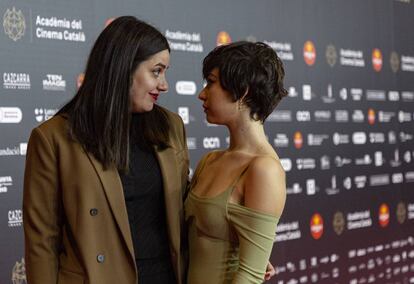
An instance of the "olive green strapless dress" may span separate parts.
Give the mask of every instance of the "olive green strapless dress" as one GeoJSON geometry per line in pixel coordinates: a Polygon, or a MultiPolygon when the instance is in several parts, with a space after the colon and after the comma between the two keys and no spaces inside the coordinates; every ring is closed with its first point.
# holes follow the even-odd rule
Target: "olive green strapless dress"
{"type": "Polygon", "coordinates": [[[188,284],[210,284],[233,283],[241,284],[248,283],[262,283],[275,238],[276,227],[279,217],[259,212],[241,205],[230,203],[229,199],[234,187],[247,168],[239,176],[230,186],[227,190],[214,197],[200,197],[191,192],[196,186],[197,175],[203,167],[208,157],[201,161],[190,185],[190,191],[185,202],[185,216],[189,230],[189,257],[188,284]]]}

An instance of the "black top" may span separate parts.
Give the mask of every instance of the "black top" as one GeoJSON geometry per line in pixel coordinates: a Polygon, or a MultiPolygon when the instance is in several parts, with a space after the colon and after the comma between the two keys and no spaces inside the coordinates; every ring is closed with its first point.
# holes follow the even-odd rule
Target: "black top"
{"type": "Polygon", "coordinates": [[[167,229],[163,186],[161,172],[154,151],[144,151],[136,144],[131,145],[130,156],[130,171],[126,174],[120,173],[131,232],[140,283],[162,283],[159,281],[169,281],[166,283],[175,283],[175,278],[172,268],[167,229]],[[156,281],[154,275],[160,276],[160,274],[165,274],[166,278],[156,281]],[[148,281],[143,281],[142,276],[148,276],[148,281]]]}

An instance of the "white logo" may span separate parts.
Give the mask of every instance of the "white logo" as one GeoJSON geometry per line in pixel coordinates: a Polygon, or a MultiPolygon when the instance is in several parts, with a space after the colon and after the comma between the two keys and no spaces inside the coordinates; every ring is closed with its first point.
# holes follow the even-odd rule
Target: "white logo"
{"type": "Polygon", "coordinates": [[[389,131],[388,134],[388,143],[391,144],[395,144],[396,142],[396,135],[394,131],[389,131]]]}
{"type": "Polygon", "coordinates": [[[335,163],[336,167],[342,167],[351,163],[351,159],[350,159],[343,157],[339,156],[335,156],[335,163]]]}
{"type": "Polygon", "coordinates": [[[315,159],[309,158],[298,158],[300,159],[296,159],[297,168],[298,170],[315,169],[316,165],[315,159]]]}
{"type": "Polygon", "coordinates": [[[284,159],[280,159],[281,164],[283,168],[286,172],[290,171],[292,167],[292,163],[291,159],[287,158],[282,158],[284,159]]]}
{"type": "Polygon", "coordinates": [[[412,120],[411,115],[411,113],[402,111],[399,111],[398,114],[398,119],[400,123],[406,122],[410,122],[412,120]]]}
{"type": "Polygon", "coordinates": [[[196,137],[187,137],[186,142],[187,142],[187,146],[189,150],[193,150],[197,149],[197,142],[196,137]]]}
{"type": "Polygon", "coordinates": [[[367,180],[367,177],[364,175],[360,175],[362,176],[355,176],[354,178],[354,182],[357,188],[360,189],[364,188],[366,184],[367,180]]]}
{"type": "Polygon", "coordinates": [[[328,156],[325,155],[321,157],[320,160],[321,169],[323,170],[327,170],[330,169],[330,160],[329,156],[328,156]]]}
{"type": "Polygon", "coordinates": [[[318,110],[314,112],[315,121],[320,122],[329,122],[331,118],[331,112],[329,111],[318,110]]]}
{"type": "Polygon", "coordinates": [[[348,96],[348,93],[346,88],[342,88],[341,90],[340,88],[339,95],[342,100],[347,100],[348,96]]]}
{"type": "Polygon", "coordinates": [[[220,139],[217,137],[205,137],[203,140],[203,146],[205,149],[209,149],[220,148],[220,139]]]}
{"type": "Polygon", "coordinates": [[[20,108],[16,107],[0,107],[0,123],[20,123],[22,119],[22,112],[20,108]]]}
{"type": "Polygon", "coordinates": [[[317,189],[316,184],[316,183],[315,179],[307,179],[306,181],[306,185],[307,195],[312,195],[316,194],[317,189]]]}
{"type": "Polygon", "coordinates": [[[322,99],[324,103],[331,103],[335,102],[335,98],[333,96],[332,86],[330,83],[327,88],[327,92],[326,96],[323,96],[322,99]]]}
{"type": "Polygon", "coordinates": [[[26,73],[5,73],[7,72],[3,73],[3,88],[6,89],[17,89],[26,90],[31,88],[30,75],[26,73]]]}
{"type": "Polygon", "coordinates": [[[338,122],[348,122],[349,120],[349,114],[347,110],[336,110],[335,113],[335,121],[338,122]]]}
{"type": "Polygon", "coordinates": [[[350,177],[346,177],[343,182],[343,184],[344,188],[348,190],[351,189],[352,185],[352,181],[350,177]]]}
{"type": "Polygon", "coordinates": [[[356,158],[355,161],[355,165],[370,165],[372,163],[372,159],[371,159],[370,155],[366,154],[361,158],[356,158]]]}
{"type": "Polygon", "coordinates": [[[364,59],[363,52],[362,50],[358,50],[346,49],[341,48],[340,51],[340,64],[343,66],[360,67],[364,67],[365,63],[364,59]]]}
{"type": "Polygon", "coordinates": [[[400,99],[399,92],[397,91],[389,91],[388,93],[388,97],[389,101],[399,101],[400,99]]]}
{"type": "Polygon", "coordinates": [[[303,100],[308,101],[312,99],[311,85],[303,85],[302,88],[303,100]]]}
{"type": "Polygon", "coordinates": [[[189,116],[189,108],[187,107],[179,107],[178,109],[178,113],[182,119],[184,124],[189,124],[190,119],[189,116]]]}
{"type": "Polygon", "coordinates": [[[3,25],[5,33],[9,36],[9,38],[15,41],[19,40],[24,34],[26,26],[25,23],[25,19],[23,14],[21,10],[17,10],[17,12],[15,7],[13,7],[12,10],[7,9],[3,17],[3,25]]]}
{"type": "Polygon", "coordinates": [[[355,101],[361,101],[362,96],[363,94],[363,90],[359,88],[351,88],[350,91],[352,98],[355,101]]]}
{"type": "Polygon", "coordinates": [[[34,110],[35,118],[37,122],[42,122],[47,120],[54,116],[58,110],[56,109],[37,108],[36,108],[34,110]]]}
{"type": "Polygon", "coordinates": [[[386,101],[386,98],[385,91],[381,90],[367,90],[366,93],[366,97],[367,101],[386,101]]]}
{"type": "Polygon", "coordinates": [[[353,144],[357,145],[361,145],[366,143],[367,139],[366,133],[364,132],[354,132],[352,136],[352,138],[353,144]]]}
{"type": "Polygon", "coordinates": [[[401,173],[393,173],[391,179],[393,184],[399,184],[403,182],[403,174],[401,173]]]}
{"type": "Polygon", "coordinates": [[[385,134],[380,132],[371,132],[370,134],[369,132],[369,137],[370,143],[374,144],[377,143],[385,143],[385,134]]]}
{"type": "Polygon", "coordinates": [[[307,137],[307,141],[309,146],[318,146],[322,145],[323,142],[329,138],[329,135],[325,134],[308,134],[307,137]]]}
{"type": "Polygon", "coordinates": [[[10,176],[0,176],[0,193],[7,193],[8,191],[8,187],[11,187],[13,184],[12,177],[10,176]]]}
{"type": "Polygon", "coordinates": [[[184,95],[193,95],[195,94],[197,89],[196,86],[195,82],[191,81],[177,81],[175,86],[177,94],[184,95]]]}
{"type": "Polygon", "coordinates": [[[267,121],[272,122],[291,122],[292,120],[292,116],[291,111],[287,110],[276,110],[271,113],[267,119],[267,121]]]}
{"type": "Polygon", "coordinates": [[[27,147],[27,143],[20,143],[20,145],[15,147],[10,148],[8,147],[4,149],[0,149],[0,156],[15,156],[22,155],[22,156],[26,155],[27,147]]]}
{"type": "Polygon", "coordinates": [[[190,32],[174,31],[166,30],[165,33],[166,38],[168,39],[171,50],[200,53],[204,51],[203,45],[201,41],[201,33],[190,32]]]}
{"type": "Polygon", "coordinates": [[[364,121],[364,114],[362,110],[354,110],[352,116],[353,123],[354,122],[359,123],[364,121]]]}
{"type": "Polygon", "coordinates": [[[8,213],[8,226],[11,227],[20,227],[22,224],[23,219],[22,216],[22,210],[9,210],[8,213]]]}
{"type": "Polygon", "coordinates": [[[27,151],[27,143],[20,143],[20,155],[26,155],[27,151]]]}
{"type": "Polygon", "coordinates": [[[376,151],[374,154],[374,161],[375,161],[374,163],[376,167],[380,167],[380,166],[384,165],[385,161],[383,157],[383,153],[380,151],[376,151]]]}
{"type": "Polygon", "coordinates": [[[370,176],[370,186],[380,186],[389,185],[390,183],[389,175],[387,174],[380,174],[378,175],[374,175],[370,176]]]}
{"type": "Polygon", "coordinates": [[[338,194],[339,192],[339,188],[337,188],[336,176],[334,174],[331,178],[331,187],[327,188],[326,191],[327,194],[330,195],[338,194]]]}
{"type": "Polygon", "coordinates": [[[403,144],[404,143],[408,141],[413,140],[413,135],[408,133],[402,132],[399,133],[400,139],[400,140],[403,144]]]}
{"type": "Polygon", "coordinates": [[[291,97],[296,97],[298,96],[298,92],[296,91],[295,87],[289,87],[288,92],[288,96],[291,97]]]}
{"type": "Polygon", "coordinates": [[[287,135],[285,134],[278,133],[274,139],[274,143],[275,147],[287,147],[289,143],[289,140],[287,135]]]}
{"type": "Polygon", "coordinates": [[[405,162],[407,163],[411,163],[412,160],[410,150],[409,152],[408,150],[404,152],[403,157],[405,162]]]}
{"type": "Polygon", "coordinates": [[[402,99],[407,102],[413,102],[414,100],[414,92],[411,92],[405,91],[401,93],[402,99]]]}
{"type": "Polygon", "coordinates": [[[297,111],[296,113],[296,117],[297,121],[302,122],[309,121],[311,120],[311,116],[309,111],[297,111]]]}
{"type": "Polygon", "coordinates": [[[333,141],[334,145],[347,144],[349,144],[349,135],[347,134],[342,134],[335,132],[333,135],[333,141]]]}
{"type": "Polygon", "coordinates": [[[302,193],[303,189],[301,187],[299,183],[294,183],[290,189],[289,186],[286,190],[286,193],[289,194],[298,194],[302,193]]]}
{"type": "Polygon", "coordinates": [[[397,148],[394,152],[394,156],[393,160],[390,161],[391,166],[393,167],[397,167],[401,165],[401,163],[399,155],[399,151],[397,148]]]}
{"type": "Polygon", "coordinates": [[[45,78],[42,82],[44,91],[45,90],[54,91],[65,91],[66,87],[66,81],[64,80],[62,75],[54,74],[46,74],[46,80],[45,78]]]}
{"type": "Polygon", "coordinates": [[[378,117],[379,122],[383,122],[387,123],[390,122],[393,117],[395,117],[395,112],[389,112],[383,111],[379,111],[378,116],[378,117]]]}

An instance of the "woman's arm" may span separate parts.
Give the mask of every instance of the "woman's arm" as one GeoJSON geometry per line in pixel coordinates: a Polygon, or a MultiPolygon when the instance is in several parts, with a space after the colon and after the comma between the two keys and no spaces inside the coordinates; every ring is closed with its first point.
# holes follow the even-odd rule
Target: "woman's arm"
{"type": "Polygon", "coordinates": [[[262,283],[268,262],[273,246],[277,222],[283,211],[286,198],[285,179],[285,174],[280,162],[268,157],[258,157],[251,162],[245,175],[244,190],[244,202],[243,206],[230,206],[229,214],[239,239],[239,269],[235,274],[232,283],[242,284],[243,283],[262,283]]]}
{"type": "Polygon", "coordinates": [[[35,128],[32,132],[28,145],[25,170],[24,183],[23,208],[23,222],[25,238],[25,257],[27,281],[30,284],[57,283],[59,263],[59,251],[61,243],[61,220],[60,213],[61,209],[59,196],[57,158],[51,146],[39,128],[35,128]]]}

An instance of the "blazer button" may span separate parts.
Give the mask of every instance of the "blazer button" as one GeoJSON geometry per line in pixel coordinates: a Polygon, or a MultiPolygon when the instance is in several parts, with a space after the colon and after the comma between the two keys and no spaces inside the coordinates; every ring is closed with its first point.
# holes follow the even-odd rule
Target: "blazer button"
{"type": "Polygon", "coordinates": [[[105,256],[102,254],[98,254],[97,257],[97,262],[100,263],[104,263],[105,259],[105,256]]]}
{"type": "Polygon", "coordinates": [[[90,215],[92,216],[96,216],[98,213],[98,209],[94,208],[90,209],[90,215]]]}

